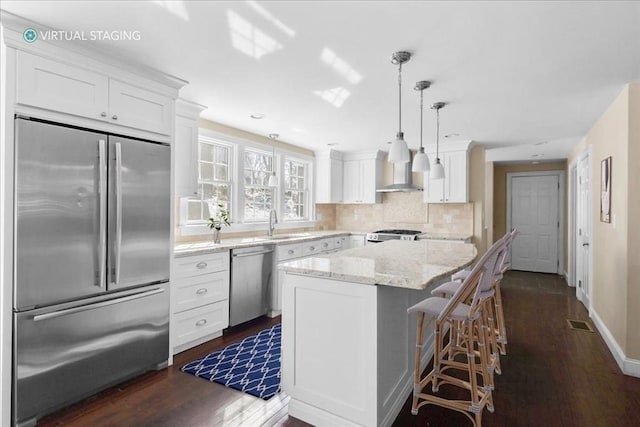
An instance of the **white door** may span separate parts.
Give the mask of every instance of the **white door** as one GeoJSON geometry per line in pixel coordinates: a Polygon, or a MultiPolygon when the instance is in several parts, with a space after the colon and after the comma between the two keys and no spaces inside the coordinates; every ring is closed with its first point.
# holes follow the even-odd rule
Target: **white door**
{"type": "Polygon", "coordinates": [[[589,309],[590,285],[590,258],[591,214],[591,200],[590,157],[587,152],[579,161],[578,166],[578,189],[577,194],[575,242],[576,246],[575,250],[576,256],[576,297],[589,309]]]}
{"type": "Polygon", "coordinates": [[[511,178],[511,227],[519,230],[519,234],[512,244],[512,261],[511,268],[515,270],[549,273],[558,273],[559,263],[558,243],[559,233],[559,175],[535,175],[533,176],[515,176],[511,178]]]}

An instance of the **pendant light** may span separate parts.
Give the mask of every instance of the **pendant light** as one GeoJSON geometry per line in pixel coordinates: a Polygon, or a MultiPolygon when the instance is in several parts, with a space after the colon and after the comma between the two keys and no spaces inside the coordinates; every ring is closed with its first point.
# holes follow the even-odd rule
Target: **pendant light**
{"type": "Polygon", "coordinates": [[[414,158],[412,166],[412,172],[428,172],[430,169],[430,162],[428,157],[424,150],[423,143],[423,90],[429,88],[431,83],[428,81],[418,81],[413,89],[420,91],[420,147],[414,158]]]}
{"type": "Polygon", "coordinates": [[[406,142],[403,137],[403,133],[401,129],[401,80],[402,64],[408,61],[411,57],[411,53],[404,51],[394,52],[392,56],[391,63],[399,65],[398,81],[399,95],[399,129],[395,140],[392,144],[389,152],[388,159],[389,162],[398,163],[405,163],[410,161],[410,153],[406,142]]]}
{"type": "Polygon", "coordinates": [[[275,141],[279,136],[279,134],[273,133],[272,133],[268,135],[271,140],[272,138],[272,172],[269,178],[268,182],[268,186],[273,187],[277,187],[278,185],[278,181],[276,176],[275,167],[276,160],[275,153],[275,141]]]}
{"type": "Polygon", "coordinates": [[[443,166],[440,161],[439,154],[439,113],[440,109],[447,105],[443,102],[438,102],[433,104],[431,108],[436,110],[437,117],[436,154],[436,160],[433,166],[430,171],[430,179],[436,180],[439,179],[443,179],[445,176],[445,171],[443,166]]]}

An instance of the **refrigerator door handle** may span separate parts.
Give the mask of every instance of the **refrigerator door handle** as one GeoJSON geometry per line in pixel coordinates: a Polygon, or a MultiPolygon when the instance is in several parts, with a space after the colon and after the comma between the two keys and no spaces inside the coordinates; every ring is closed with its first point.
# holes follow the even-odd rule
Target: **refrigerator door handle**
{"type": "Polygon", "coordinates": [[[98,271],[99,277],[97,286],[102,289],[106,289],[106,276],[105,272],[106,264],[106,239],[107,227],[106,223],[107,217],[107,176],[106,153],[106,140],[99,140],[99,245],[98,249],[99,253],[99,262],[98,271]]]}
{"type": "Polygon", "coordinates": [[[122,150],[121,143],[115,143],[115,161],[116,169],[115,180],[116,214],[116,219],[115,254],[115,267],[114,282],[116,285],[120,283],[121,260],[122,230],[122,150]]]}
{"type": "Polygon", "coordinates": [[[120,298],[113,299],[101,302],[71,308],[52,312],[34,316],[33,320],[36,322],[55,318],[98,308],[105,307],[149,296],[164,292],[164,288],[158,288],[136,294],[135,294],[120,298]]]}

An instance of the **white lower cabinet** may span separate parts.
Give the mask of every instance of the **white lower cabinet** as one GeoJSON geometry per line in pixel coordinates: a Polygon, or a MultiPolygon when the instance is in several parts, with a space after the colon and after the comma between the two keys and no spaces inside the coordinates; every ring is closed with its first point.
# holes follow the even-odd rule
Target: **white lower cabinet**
{"type": "MultiPolygon", "coordinates": [[[[332,253],[349,247],[348,240],[350,236],[334,236],[336,237],[322,238],[300,243],[278,245],[277,250],[277,264],[283,263],[292,260],[318,255],[332,253]]],[[[275,275],[276,280],[272,288],[271,303],[271,309],[268,316],[275,317],[281,313],[282,305],[282,281],[285,273],[276,268],[277,273],[275,275]]]]}
{"type": "Polygon", "coordinates": [[[362,235],[355,234],[357,235],[350,235],[349,238],[349,248],[361,247],[365,246],[365,241],[366,235],[362,234],[362,235]]]}
{"type": "Polygon", "coordinates": [[[229,325],[229,298],[230,264],[229,251],[218,253],[185,257],[174,259],[172,287],[172,312],[173,350],[174,354],[185,350],[221,335],[223,329],[229,325]]]}

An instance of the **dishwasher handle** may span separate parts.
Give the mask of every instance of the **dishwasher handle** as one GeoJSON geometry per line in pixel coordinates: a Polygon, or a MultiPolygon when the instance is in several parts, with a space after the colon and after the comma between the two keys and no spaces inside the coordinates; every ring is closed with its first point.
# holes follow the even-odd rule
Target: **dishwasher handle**
{"type": "Polygon", "coordinates": [[[270,250],[265,250],[252,252],[242,253],[233,253],[232,257],[247,257],[251,256],[265,254],[272,253],[275,251],[272,249],[268,249],[270,250]]]}

